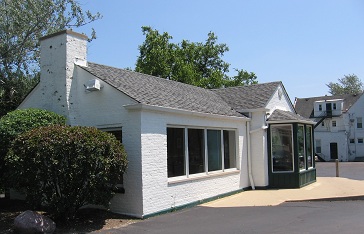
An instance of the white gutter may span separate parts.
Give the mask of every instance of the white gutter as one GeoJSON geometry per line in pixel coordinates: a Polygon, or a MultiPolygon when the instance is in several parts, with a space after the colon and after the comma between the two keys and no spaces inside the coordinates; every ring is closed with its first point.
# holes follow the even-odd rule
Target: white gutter
{"type": "Polygon", "coordinates": [[[248,175],[251,186],[253,190],[255,190],[255,186],[253,177],[252,172],[252,166],[251,151],[251,147],[250,128],[250,122],[246,122],[247,132],[247,148],[248,170],[248,175]]]}

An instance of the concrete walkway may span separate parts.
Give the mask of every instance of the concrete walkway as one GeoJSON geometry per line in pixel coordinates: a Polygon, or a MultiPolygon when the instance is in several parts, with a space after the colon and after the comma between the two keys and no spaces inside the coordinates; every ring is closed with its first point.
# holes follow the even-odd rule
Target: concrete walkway
{"type": "Polygon", "coordinates": [[[342,172],[346,172],[340,176],[345,176],[348,178],[338,177],[327,177],[327,175],[331,176],[331,174],[335,175],[335,164],[326,162],[324,163],[317,163],[316,167],[318,171],[317,182],[314,183],[299,189],[252,190],[233,195],[228,197],[203,204],[200,206],[211,207],[234,207],[257,206],[275,206],[287,201],[303,201],[320,199],[329,200],[337,200],[364,199],[364,163],[340,163],[339,167],[342,172]],[[355,179],[349,179],[354,175],[355,175],[355,179]]]}

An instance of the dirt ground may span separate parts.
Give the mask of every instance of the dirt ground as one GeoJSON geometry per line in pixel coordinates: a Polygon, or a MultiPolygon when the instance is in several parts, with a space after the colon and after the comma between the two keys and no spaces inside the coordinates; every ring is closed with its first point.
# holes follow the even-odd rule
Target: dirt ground
{"type": "MultiPolygon", "coordinates": [[[[100,230],[105,230],[113,228],[118,228],[138,221],[138,219],[134,219],[123,215],[112,213],[104,210],[94,209],[88,209],[83,209],[78,212],[75,220],[69,223],[56,223],[56,233],[83,233],[92,232],[100,230]]],[[[12,228],[14,219],[20,214],[24,211],[28,210],[27,205],[23,201],[4,199],[6,198],[0,198],[0,232],[5,234],[9,233],[13,233],[12,228]]],[[[43,213],[42,211],[38,211],[39,213],[43,213]]]]}

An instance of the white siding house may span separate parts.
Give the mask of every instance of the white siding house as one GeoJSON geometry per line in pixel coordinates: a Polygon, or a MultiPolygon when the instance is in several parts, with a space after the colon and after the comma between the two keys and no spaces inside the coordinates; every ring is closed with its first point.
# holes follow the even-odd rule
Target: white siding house
{"type": "Polygon", "coordinates": [[[125,192],[116,194],[110,203],[112,211],[142,218],[155,214],[194,204],[210,199],[257,187],[265,188],[269,187],[269,144],[267,138],[269,119],[273,115],[273,121],[281,123],[295,121],[308,122],[296,115],[292,104],[281,82],[277,82],[241,87],[213,90],[208,90],[168,80],[130,71],[92,63],[87,61],[87,39],[84,35],[69,31],[64,31],[41,38],[41,47],[41,81],[24,100],[18,108],[40,108],[49,110],[66,116],[70,125],[94,126],[102,130],[119,133],[128,156],[129,165],[123,181],[125,192]],[[285,118],[280,119],[282,113],[289,113],[289,119],[285,118]]]}
{"type": "Polygon", "coordinates": [[[305,117],[313,119],[317,122],[314,133],[316,154],[324,160],[328,161],[337,159],[341,161],[350,161],[361,160],[364,156],[364,145],[363,141],[364,137],[363,121],[364,115],[364,97],[362,93],[358,94],[353,94],[334,96],[326,96],[306,98],[296,98],[295,104],[296,112],[305,117]]]}

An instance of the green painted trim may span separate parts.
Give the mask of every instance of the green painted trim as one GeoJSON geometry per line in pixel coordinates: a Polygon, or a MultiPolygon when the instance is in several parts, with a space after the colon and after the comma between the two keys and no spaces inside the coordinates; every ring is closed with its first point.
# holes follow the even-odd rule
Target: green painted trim
{"type": "Polygon", "coordinates": [[[245,188],[239,189],[234,191],[222,194],[208,198],[200,200],[183,205],[174,207],[157,212],[145,215],[142,216],[142,219],[147,219],[156,216],[160,215],[177,211],[188,208],[191,208],[198,205],[212,201],[222,198],[237,194],[248,190],[251,190],[251,187],[247,187],[245,188]]]}

